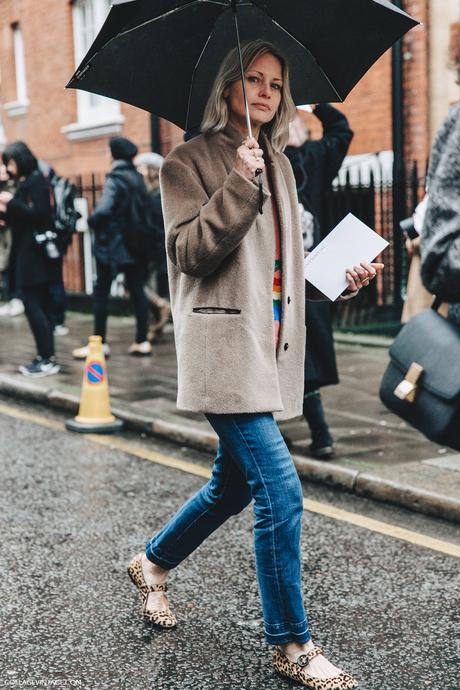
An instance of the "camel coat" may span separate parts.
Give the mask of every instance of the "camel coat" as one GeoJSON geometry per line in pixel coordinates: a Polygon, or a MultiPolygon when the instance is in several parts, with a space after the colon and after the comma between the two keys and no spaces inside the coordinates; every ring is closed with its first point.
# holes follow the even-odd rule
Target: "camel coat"
{"type": "Polygon", "coordinates": [[[175,148],[166,159],[161,171],[161,186],[165,221],[168,268],[178,364],[178,409],[225,414],[275,412],[278,419],[288,419],[302,414],[305,332],[304,320],[305,304],[304,255],[295,182],[289,160],[282,154],[275,154],[265,138],[264,145],[268,156],[275,199],[279,210],[282,262],[282,317],[278,351],[275,350],[272,293],[275,247],[275,231],[271,195],[264,186],[263,215],[258,212],[259,188],[233,169],[237,148],[241,145],[242,134],[229,125],[224,132],[199,136],[175,148]]]}

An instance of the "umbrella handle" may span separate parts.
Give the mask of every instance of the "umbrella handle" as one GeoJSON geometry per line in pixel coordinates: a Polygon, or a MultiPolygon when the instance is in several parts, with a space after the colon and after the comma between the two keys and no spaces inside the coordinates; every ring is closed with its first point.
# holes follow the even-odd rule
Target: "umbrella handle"
{"type": "Polygon", "coordinates": [[[263,191],[262,172],[264,172],[260,169],[257,169],[255,172],[258,181],[259,195],[259,204],[258,208],[259,214],[263,215],[263,191]]]}

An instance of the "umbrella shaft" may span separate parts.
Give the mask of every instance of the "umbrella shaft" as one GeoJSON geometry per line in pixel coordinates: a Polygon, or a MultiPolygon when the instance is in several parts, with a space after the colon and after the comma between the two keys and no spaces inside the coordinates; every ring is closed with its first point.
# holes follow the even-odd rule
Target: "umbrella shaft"
{"type": "Polygon", "coordinates": [[[242,85],[247,127],[248,131],[248,137],[252,138],[252,130],[247,97],[245,83],[244,69],[241,51],[241,46],[240,42],[239,31],[236,8],[234,10],[234,17],[237,46],[239,58],[241,74],[242,85]]]}

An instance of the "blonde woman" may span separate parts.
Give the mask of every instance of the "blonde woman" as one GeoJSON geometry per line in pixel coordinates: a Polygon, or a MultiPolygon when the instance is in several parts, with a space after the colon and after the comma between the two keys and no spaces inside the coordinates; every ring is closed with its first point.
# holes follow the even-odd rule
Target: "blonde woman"
{"type": "MultiPolygon", "coordinates": [[[[301,485],[289,453],[275,420],[302,415],[304,348],[304,307],[303,244],[299,226],[297,193],[290,163],[281,152],[288,140],[288,125],[295,112],[290,92],[287,63],[273,46],[259,41],[244,46],[243,61],[253,138],[246,138],[245,111],[236,50],[229,54],[220,68],[203,118],[201,135],[176,148],[165,161],[161,175],[171,297],[178,361],[178,408],[206,414],[220,441],[211,480],[193,496],[129,564],[129,574],[141,593],[146,618],[166,628],[177,623],[165,593],[168,573],[188,557],[212,532],[254,500],[254,545],[266,640],[274,649],[273,663],[277,671],[309,688],[335,690],[357,687],[354,679],[331,664],[312,641],[302,597],[300,540],[303,499],[301,485]],[[259,213],[258,168],[264,172],[263,214],[259,213]]],[[[347,272],[349,290],[355,292],[374,276],[379,265],[363,265],[347,272]]]]}

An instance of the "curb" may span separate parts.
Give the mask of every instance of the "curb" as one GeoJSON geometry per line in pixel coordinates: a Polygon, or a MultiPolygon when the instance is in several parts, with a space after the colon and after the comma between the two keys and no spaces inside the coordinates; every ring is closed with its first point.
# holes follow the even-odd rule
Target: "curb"
{"type": "Polygon", "coordinates": [[[394,342],[394,338],[385,336],[366,334],[358,334],[347,332],[342,332],[334,331],[334,342],[340,344],[362,346],[366,347],[381,348],[388,350],[394,342]]]}
{"type": "MultiPolygon", "coordinates": [[[[388,503],[427,515],[443,519],[460,525],[460,501],[443,495],[384,479],[380,477],[336,464],[293,455],[295,465],[301,479],[306,482],[313,482],[342,489],[354,494],[381,502],[388,503]]],[[[215,452],[218,444],[217,436],[211,431],[207,431],[153,417],[145,416],[124,407],[122,402],[113,399],[112,412],[125,423],[127,429],[144,433],[208,452],[215,452]]],[[[53,389],[48,389],[26,380],[22,380],[0,373],[0,393],[16,398],[37,403],[72,414],[78,412],[79,396],[53,389]]]]}
{"type": "Polygon", "coordinates": [[[369,498],[381,502],[388,503],[430,516],[440,518],[456,524],[460,524],[460,501],[444,495],[389,480],[370,474],[328,462],[327,463],[297,456],[293,456],[299,475],[302,479],[343,489],[362,497],[369,498]]]}

